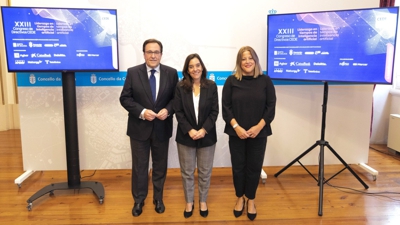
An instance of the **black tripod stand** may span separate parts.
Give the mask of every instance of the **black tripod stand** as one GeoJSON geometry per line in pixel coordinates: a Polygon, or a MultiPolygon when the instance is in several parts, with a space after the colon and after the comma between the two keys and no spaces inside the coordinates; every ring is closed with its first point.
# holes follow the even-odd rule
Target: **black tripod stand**
{"type": "Polygon", "coordinates": [[[322,116],[321,135],[321,139],[317,141],[317,142],[296,158],[286,166],[273,176],[277,177],[288,168],[292,165],[297,162],[318,182],[319,188],[319,210],[318,215],[322,217],[323,193],[323,185],[340,173],[346,169],[348,169],[357,179],[364,187],[365,189],[369,188],[361,179],[350,167],[339,155],[329,144],[325,139],[325,128],[326,114],[328,94],[328,83],[324,80],[324,93],[322,109],[322,116]],[[324,149],[325,145],[341,162],[345,167],[341,170],[325,181],[324,174],[324,149]],[[320,147],[319,170],[318,180],[299,160],[316,147],[319,145],[320,147]]]}

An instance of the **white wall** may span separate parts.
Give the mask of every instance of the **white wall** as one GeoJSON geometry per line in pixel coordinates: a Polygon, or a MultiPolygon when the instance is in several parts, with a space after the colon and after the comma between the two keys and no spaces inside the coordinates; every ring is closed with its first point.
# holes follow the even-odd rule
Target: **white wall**
{"type": "Polygon", "coordinates": [[[400,90],[395,90],[391,89],[390,92],[391,101],[389,114],[400,114],[400,90]]]}
{"type": "Polygon", "coordinates": [[[386,144],[388,136],[388,124],[392,99],[390,92],[393,86],[389,85],[376,85],[375,89],[373,93],[373,110],[372,129],[370,141],[371,144],[386,144]]]}
{"type": "MultiPolygon", "coordinates": [[[[388,135],[389,119],[389,114],[400,114],[400,69],[399,65],[400,61],[400,48],[398,43],[396,46],[395,65],[393,79],[393,85],[377,85],[374,94],[374,100],[373,102],[374,114],[372,126],[372,133],[370,141],[371,144],[387,144],[388,135]],[[397,88],[397,90],[394,89],[397,88]]],[[[398,30],[397,37],[397,44],[400,39],[399,31],[398,30]]],[[[400,1],[395,2],[395,6],[400,6],[400,1]]]]}
{"type": "MultiPolygon", "coordinates": [[[[236,53],[241,46],[249,45],[255,48],[259,55],[261,62],[266,62],[266,19],[269,10],[275,9],[278,13],[376,7],[380,4],[378,0],[337,1],[323,0],[305,0],[300,2],[287,0],[273,1],[256,0],[242,1],[191,1],[183,0],[125,1],[121,0],[107,1],[94,0],[90,1],[80,0],[61,1],[39,0],[34,2],[26,0],[15,0],[11,3],[16,6],[84,7],[101,8],[117,8],[118,12],[121,71],[143,62],[141,47],[144,40],[152,37],[160,39],[164,45],[163,63],[174,67],[180,70],[187,55],[197,51],[202,57],[209,71],[231,71],[234,67],[236,53]]],[[[118,99],[121,87],[82,87],[77,89],[79,136],[81,163],[81,169],[131,168],[129,140],[125,134],[127,114],[119,104],[118,99]],[[101,101],[92,101],[99,98],[101,92],[101,101]]],[[[19,88],[21,119],[21,129],[24,160],[24,169],[41,170],[65,169],[65,151],[61,88],[19,88]]],[[[323,85],[310,85],[288,86],[276,86],[278,102],[276,118],[272,125],[274,135],[269,138],[264,165],[285,165],[320,139],[323,90],[323,85]]],[[[372,85],[330,86],[325,140],[349,163],[368,162],[369,133],[372,103],[372,85]]],[[[230,166],[230,157],[227,143],[228,137],[223,132],[224,123],[220,115],[217,124],[218,140],[214,166],[230,166]]],[[[170,142],[169,167],[179,167],[174,138],[170,142]]],[[[303,164],[318,164],[318,148],[304,158],[303,164]]],[[[330,154],[325,154],[326,163],[340,163],[330,154]]]]}

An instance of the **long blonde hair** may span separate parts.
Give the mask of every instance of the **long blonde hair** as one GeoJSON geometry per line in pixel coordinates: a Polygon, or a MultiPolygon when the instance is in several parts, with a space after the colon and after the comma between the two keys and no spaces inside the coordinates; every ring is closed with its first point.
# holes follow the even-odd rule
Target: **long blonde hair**
{"type": "Polygon", "coordinates": [[[241,67],[242,57],[244,52],[249,51],[255,63],[254,73],[253,77],[256,78],[261,74],[263,74],[262,69],[259,62],[259,59],[256,53],[252,47],[248,46],[244,46],[239,49],[237,56],[236,65],[234,70],[234,74],[233,75],[237,78],[235,79],[241,80],[243,75],[243,71],[241,67]]]}

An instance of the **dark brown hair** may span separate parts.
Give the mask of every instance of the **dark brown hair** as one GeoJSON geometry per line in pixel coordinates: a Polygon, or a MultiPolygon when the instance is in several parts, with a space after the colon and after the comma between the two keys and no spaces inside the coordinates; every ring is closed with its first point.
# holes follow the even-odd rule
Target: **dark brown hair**
{"type": "Polygon", "coordinates": [[[207,74],[207,70],[202,60],[198,54],[197,53],[193,53],[193,54],[188,55],[185,61],[184,66],[182,71],[183,77],[181,84],[186,91],[192,91],[193,86],[193,82],[192,78],[189,73],[189,64],[192,59],[197,58],[199,61],[202,67],[202,74],[200,79],[200,83],[201,87],[205,87],[208,85],[207,74]]]}

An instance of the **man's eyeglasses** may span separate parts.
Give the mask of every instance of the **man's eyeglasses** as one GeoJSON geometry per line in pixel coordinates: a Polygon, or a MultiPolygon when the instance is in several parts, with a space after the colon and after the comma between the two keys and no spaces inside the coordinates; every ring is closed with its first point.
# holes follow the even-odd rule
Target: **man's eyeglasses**
{"type": "Polygon", "coordinates": [[[158,55],[162,53],[159,51],[145,51],[145,54],[149,55],[153,55],[153,54],[158,56],[158,55]]]}

